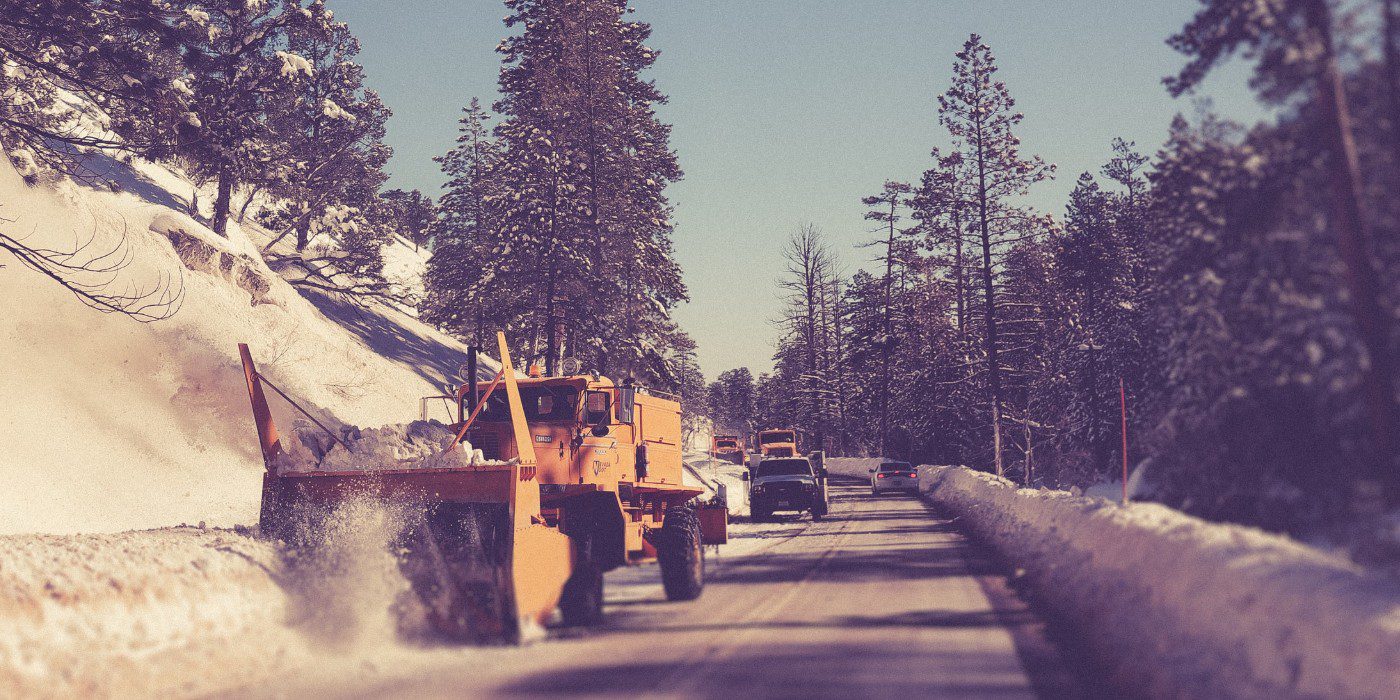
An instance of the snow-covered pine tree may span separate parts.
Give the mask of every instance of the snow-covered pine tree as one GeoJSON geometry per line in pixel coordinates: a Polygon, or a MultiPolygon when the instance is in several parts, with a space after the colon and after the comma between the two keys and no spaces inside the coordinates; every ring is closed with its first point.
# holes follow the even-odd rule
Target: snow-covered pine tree
{"type": "MultiPolygon", "coordinates": [[[[1337,233],[1337,248],[1344,266],[1343,280],[1351,296],[1350,310],[1358,337],[1367,354],[1362,385],[1374,456],[1369,460],[1374,486],[1383,485],[1389,506],[1400,504],[1400,474],[1394,454],[1400,427],[1400,405],[1396,405],[1397,365],[1393,342],[1393,318],[1382,303],[1382,281],[1376,265],[1376,249],[1370,229],[1372,219],[1365,200],[1366,184],[1363,180],[1347,89],[1339,55],[1343,49],[1335,5],[1331,0],[1278,0],[1264,4],[1250,0],[1201,0],[1204,6],[1168,44],[1190,59],[1177,75],[1165,80],[1173,96],[1192,91],[1222,60],[1239,51],[1256,60],[1253,84],[1263,98],[1276,104],[1306,102],[1315,119],[1309,142],[1319,150],[1330,171],[1328,186],[1332,195],[1328,225],[1337,233]]],[[[1357,499],[1378,503],[1380,499],[1365,497],[1357,499]]]]}
{"type": "Polygon", "coordinates": [[[506,286],[505,265],[513,260],[496,255],[494,239],[500,232],[494,212],[501,202],[499,186],[493,178],[501,156],[499,147],[488,127],[490,116],[473,97],[459,122],[457,144],[451,151],[435,159],[448,179],[437,207],[437,219],[432,229],[433,249],[424,279],[427,294],[420,310],[426,320],[478,346],[487,341],[490,328],[509,328],[529,309],[519,305],[521,298],[528,299],[528,288],[517,292],[506,286]]]}
{"type": "Polygon", "coordinates": [[[416,189],[406,190],[396,188],[385,191],[380,195],[389,212],[388,216],[392,221],[392,229],[414,245],[416,249],[430,247],[437,216],[437,206],[429,196],[416,189]]]}
{"type": "Polygon", "coordinates": [[[1001,269],[1004,258],[1019,241],[1041,235],[1050,225],[1049,219],[1018,205],[1016,200],[1036,183],[1051,178],[1055,169],[1036,156],[1023,157],[1014,129],[1023,120],[1005,84],[995,78],[997,67],[992,51],[975,33],[956,56],[952,86],[938,98],[940,121],[948,130],[968,166],[972,219],[968,223],[977,243],[975,296],[982,323],[979,331],[986,358],[987,393],[986,400],[990,416],[993,465],[997,475],[1004,472],[1002,446],[1003,372],[1000,358],[1006,341],[997,323],[1003,309],[997,296],[1003,285],[1001,269]]]}
{"type": "Polygon", "coordinates": [[[843,365],[846,394],[847,436],[847,453],[852,454],[879,454],[880,428],[880,411],[885,402],[881,392],[885,382],[884,360],[886,355],[885,330],[885,287],[883,278],[874,276],[864,270],[857,270],[843,289],[843,323],[846,339],[843,365]]]}
{"type": "Polygon", "coordinates": [[[747,435],[759,427],[756,423],[757,399],[754,377],[748,368],[742,367],[723,372],[708,387],[708,400],[715,423],[716,432],[747,435]]]}
{"type": "Polygon", "coordinates": [[[290,26],[310,19],[297,1],[246,0],[242,2],[222,2],[210,0],[180,0],[189,22],[199,29],[185,47],[186,72],[179,84],[190,93],[190,117],[180,127],[176,152],[191,165],[194,176],[218,183],[212,225],[216,234],[225,235],[235,188],[255,184],[265,187],[286,181],[291,171],[285,143],[273,128],[275,114],[295,101],[300,83],[314,76],[311,62],[286,48],[290,26]]]}
{"type": "Polygon", "coordinates": [[[392,205],[380,199],[379,190],[387,177],[383,169],[392,151],[383,141],[389,112],[375,92],[364,87],[364,69],[355,62],[360,45],[345,23],[337,21],[321,0],[314,0],[301,10],[301,19],[286,27],[286,52],[306,61],[305,73],[291,86],[292,95],[270,115],[270,125],[285,160],[280,169],[287,174],[269,185],[277,204],[260,218],[278,234],[265,248],[275,269],[295,272],[287,277],[296,285],[326,291],[375,296],[398,296],[383,276],[382,248],[394,235],[392,205]],[[275,244],[291,236],[295,251],[285,254],[276,250],[275,244]]]}
{"type": "Polygon", "coordinates": [[[656,53],[644,45],[650,27],[626,19],[629,4],[623,0],[507,0],[507,26],[523,26],[525,31],[502,42],[501,99],[495,108],[504,118],[495,130],[504,153],[496,180],[500,187],[493,279],[509,278],[514,290],[532,303],[512,324],[512,337],[552,372],[562,354],[591,357],[599,369],[651,377],[665,355],[664,342],[671,332],[670,310],[686,293],[671,253],[669,208],[663,188],[681,174],[669,149],[669,128],[657,121],[652,106],[665,98],[638,74],[653,63],[656,53]]]}
{"type": "Polygon", "coordinates": [[[78,148],[102,147],[155,158],[166,154],[174,141],[174,126],[186,113],[186,97],[180,77],[180,46],[191,19],[174,6],[145,0],[0,0],[0,60],[6,67],[0,74],[0,148],[26,177],[36,177],[45,169],[83,177],[90,176],[78,148]],[[77,100],[62,100],[59,90],[73,94],[77,100]]]}

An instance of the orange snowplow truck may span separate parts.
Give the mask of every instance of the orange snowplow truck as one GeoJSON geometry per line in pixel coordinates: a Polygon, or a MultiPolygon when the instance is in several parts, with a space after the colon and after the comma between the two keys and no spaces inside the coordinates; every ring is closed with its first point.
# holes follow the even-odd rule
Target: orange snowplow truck
{"type": "Polygon", "coordinates": [[[748,460],[742,439],[736,435],[715,435],[712,440],[712,455],[715,459],[726,461],[742,466],[747,466],[748,460]]]}
{"type": "Polygon", "coordinates": [[[789,429],[771,429],[758,432],[757,439],[760,456],[766,458],[795,457],[799,456],[796,431],[789,429]]]}
{"type": "Polygon", "coordinates": [[[558,609],[565,625],[591,625],[602,620],[603,572],[625,565],[657,560],[667,598],[673,600],[697,599],[704,585],[703,544],[725,542],[727,526],[724,509],[695,504],[703,489],[682,484],[680,404],[595,375],[516,379],[504,334],[497,334],[502,369],[489,381],[477,381],[477,351],[470,350],[465,375],[470,379],[455,393],[457,420],[451,427],[457,436],[449,450],[471,447],[484,453],[485,460],[467,459],[471,466],[404,469],[391,465],[359,471],[290,471],[279,469],[280,442],[261,387],[268,382],[255,369],[246,345],[240,348],[265,464],[260,523],[262,533],[295,546],[316,547],[319,523],[349,499],[376,499],[410,514],[393,546],[402,572],[420,597],[435,628],[452,638],[482,643],[519,642],[529,627],[546,623],[558,609]]]}

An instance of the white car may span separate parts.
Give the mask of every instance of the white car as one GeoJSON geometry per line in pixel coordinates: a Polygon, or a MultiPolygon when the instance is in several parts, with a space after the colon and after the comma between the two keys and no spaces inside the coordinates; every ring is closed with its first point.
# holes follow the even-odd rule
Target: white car
{"type": "Polygon", "coordinates": [[[878,469],[870,469],[872,495],[877,495],[887,491],[903,491],[918,492],[918,474],[916,469],[907,462],[888,461],[881,463],[878,469]]]}

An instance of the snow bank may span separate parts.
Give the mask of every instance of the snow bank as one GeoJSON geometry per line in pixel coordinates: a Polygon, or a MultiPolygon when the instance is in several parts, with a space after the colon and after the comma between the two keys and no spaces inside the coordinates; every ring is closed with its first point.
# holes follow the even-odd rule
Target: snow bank
{"type": "Polygon", "coordinates": [[[707,500],[724,491],[728,512],[733,516],[748,516],[748,483],[741,478],[747,468],[726,461],[711,459],[706,451],[692,451],[685,454],[683,476],[685,485],[700,486],[707,490],[700,498],[707,500]]]}
{"type": "MultiPolygon", "coordinates": [[[[218,236],[188,211],[196,187],[171,169],[138,160],[128,163],[94,152],[89,165],[113,187],[96,188],[64,180],[51,186],[28,186],[5,158],[0,158],[0,229],[33,245],[65,249],[92,237],[95,252],[124,245],[133,263],[118,276],[117,289],[146,287],[163,277],[180,282],[184,303],[175,317],[149,325],[91,310],[52,281],[0,252],[0,296],[7,306],[0,316],[0,436],[0,479],[6,486],[0,501],[0,533],[110,532],[200,522],[223,527],[256,522],[262,468],[235,345],[249,342],[259,370],[330,426],[394,424],[419,417],[420,397],[442,393],[465,360],[465,348],[395,309],[298,292],[264,265],[256,244],[267,232],[231,221],[227,238],[218,236]]],[[[305,421],[275,396],[268,397],[284,432],[305,421]]]]}
{"type": "Polygon", "coordinates": [[[269,545],[233,532],[180,528],[160,531],[80,536],[23,536],[0,538],[0,688],[10,697],[156,696],[169,693],[187,695],[240,683],[264,674],[285,640],[275,639],[291,610],[291,600],[275,581],[282,565],[269,545]]]}
{"type": "Polygon", "coordinates": [[[125,697],[200,696],[222,693],[306,668],[340,668],[352,675],[394,659],[420,656],[417,641],[431,638],[422,609],[400,573],[390,544],[402,526],[404,513],[372,500],[347,502],[327,519],[314,552],[281,555],[271,544],[238,531],[187,527],[98,535],[25,535],[0,537],[0,695],[7,697],[125,697]]]}
{"type": "Polygon", "coordinates": [[[860,479],[867,482],[870,478],[870,469],[877,469],[883,459],[878,457],[866,458],[853,458],[829,457],[824,461],[830,474],[860,479]]]}
{"type": "Polygon", "coordinates": [[[1353,564],[1279,536],[1246,527],[1208,523],[1157,504],[1133,504],[1126,508],[1095,498],[1077,497],[1065,492],[1018,489],[1008,481],[960,467],[922,467],[926,494],[953,512],[1024,571],[1035,591],[1080,628],[1090,649],[1115,673],[1114,685],[1155,697],[1393,697],[1400,686],[1400,587],[1392,581],[1368,575],[1353,564]]]}

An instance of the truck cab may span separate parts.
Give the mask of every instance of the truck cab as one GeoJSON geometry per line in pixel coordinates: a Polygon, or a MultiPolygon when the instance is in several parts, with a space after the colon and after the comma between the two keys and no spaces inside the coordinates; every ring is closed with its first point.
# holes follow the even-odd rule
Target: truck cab
{"type": "Polygon", "coordinates": [[[711,452],[714,459],[729,462],[742,466],[747,466],[749,461],[747,456],[743,439],[736,435],[715,435],[712,440],[711,452]]]}
{"type": "Polygon", "coordinates": [[[797,436],[795,431],[790,429],[770,429],[761,431],[757,435],[758,448],[760,456],[765,459],[772,457],[799,457],[797,436]]]}
{"type": "MultiPolygon", "coordinates": [[[[609,378],[581,376],[518,379],[519,390],[537,461],[537,478],[541,485],[596,485],[607,490],[616,490],[618,485],[681,485],[680,403],[644,392],[631,385],[617,386],[609,378]]],[[[480,413],[466,436],[473,447],[482,450],[488,459],[509,460],[516,457],[506,393],[497,390],[485,398],[480,413]]],[[[477,395],[486,396],[490,382],[479,383],[477,395]]],[[[463,414],[471,411],[470,398],[464,398],[463,414]]]]}

